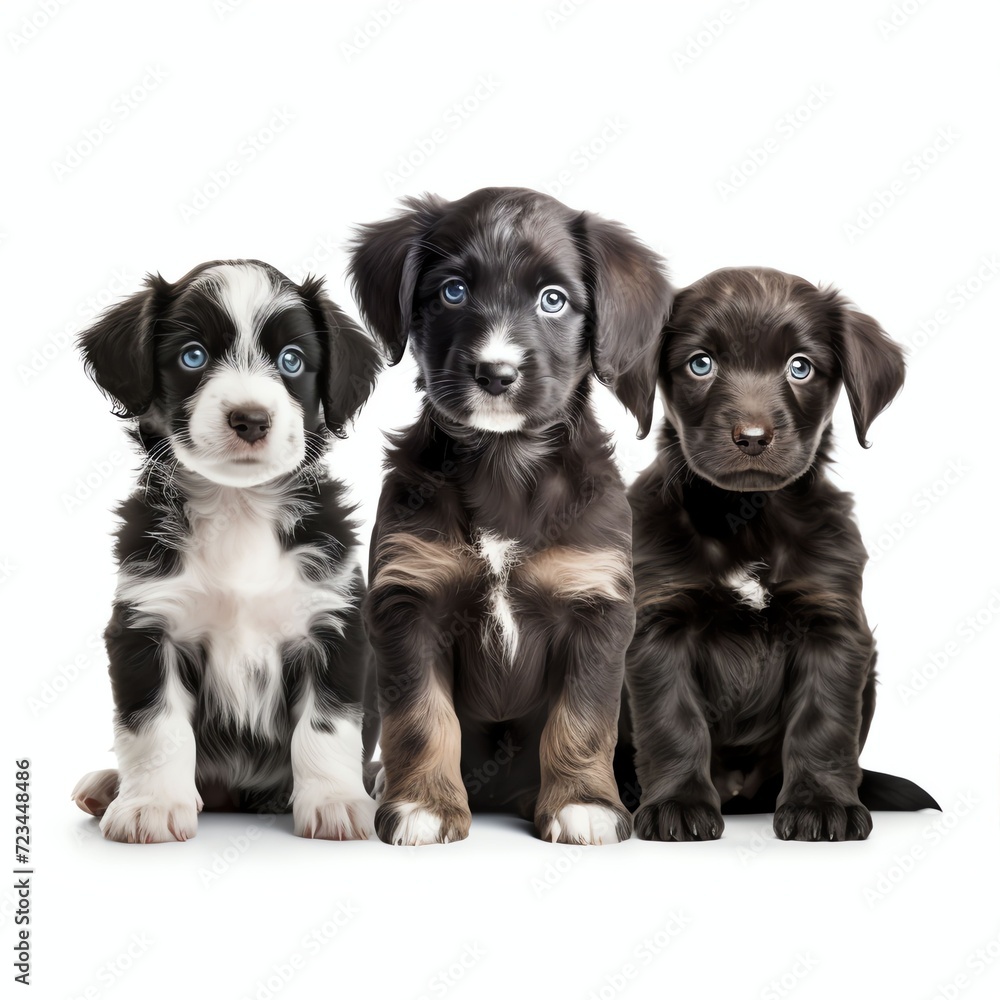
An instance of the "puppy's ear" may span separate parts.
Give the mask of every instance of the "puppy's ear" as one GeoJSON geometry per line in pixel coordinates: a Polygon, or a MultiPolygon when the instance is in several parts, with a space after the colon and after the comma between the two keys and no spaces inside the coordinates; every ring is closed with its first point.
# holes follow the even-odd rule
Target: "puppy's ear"
{"type": "Polygon", "coordinates": [[[325,340],[324,369],[321,378],[321,390],[326,426],[339,437],[344,437],[346,424],[361,408],[370,396],[381,367],[380,355],[371,339],[325,294],[322,277],[310,276],[304,280],[299,290],[325,340]]]}
{"type": "Polygon", "coordinates": [[[127,299],[106,310],[95,324],[80,334],[77,341],[88,373],[102,391],[115,402],[117,415],[125,417],[139,416],[149,408],[155,393],[155,374],[153,328],[173,286],[158,275],[147,275],[144,288],[127,299]]]}
{"type": "Polygon", "coordinates": [[[358,227],[350,248],[349,272],[353,291],[365,321],[386,349],[392,365],[398,364],[405,352],[413,308],[413,301],[422,253],[422,238],[441,214],[446,201],[428,194],[421,197],[409,197],[402,200],[406,208],[391,218],[358,227]]]}
{"type": "Polygon", "coordinates": [[[859,443],[866,448],[871,445],[866,439],[870,424],[891,402],[902,386],[905,373],[903,349],[891,339],[873,318],[857,310],[853,304],[837,293],[832,293],[841,318],[839,334],[834,340],[834,346],[841,368],[842,377],[847,393],[859,443]]]}
{"type": "Polygon", "coordinates": [[[689,286],[676,291],[672,300],[668,317],[664,324],[658,347],[658,366],[660,383],[665,387],[670,383],[670,364],[668,356],[668,348],[671,340],[683,327],[688,318],[685,314],[685,307],[687,303],[694,300],[696,294],[689,286]]]}
{"type": "Polygon", "coordinates": [[[648,434],[652,420],[662,328],[669,314],[673,293],[665,274],[663,261],[620,224],[584,212],[580,224],[581,242],[591,300],[591,359],[597,378],[611,389],[638,421],[640,439],[648,434]]]}

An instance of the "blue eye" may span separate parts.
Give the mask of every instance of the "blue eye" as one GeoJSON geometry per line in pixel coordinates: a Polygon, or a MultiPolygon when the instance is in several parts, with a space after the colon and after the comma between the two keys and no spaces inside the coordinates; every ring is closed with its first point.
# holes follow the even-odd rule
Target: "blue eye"
{"type": "Polygon", "coordinates": [[[788,367],[788,371],[792,378],[801,381],[807,379],[811,374],[813,370],[813,365],[804,357],[798,356],[791,359],[788,367]]]}
{"type": "Polygon", "coordinates": [[[202,368],[207,364],[208,358],[208,353],[202,345],[196,343],[192,343],[185,346],[180,356],[181,364],[185,367],[192,370],[198,370],[202,368]]]}
{"type": "Polygon", "coordinates": [[[713,362],[710,356],[706,354],[699,354],[690,359],[688,366],[691,372],[695,375],[701,377],[707,376],[713,370],[713,362]]]}
{"type": "Polygon", "coordinates": [[[443,284],[441,291],[442,298],[446,304],[454,306],[462,304],[466,300],[468,293],[465,283],[459,279],[450,279],[443,284]]]}
{"type": "Polygon", "coordinates": [[[304,359],[301,353],[295,349],[287,348],[278,355],[277,363],[279,368],[283,373],[293,376],[298,374],[304,369],[304,359]]]}
{"type": "Polygon", "coordinates": [[[567,304],[568,300],[566,293],[560,288],[553,285],[542,290],[539,297],[538,304],[540,309],[544,312],[550,314],[556,314],[562,311],[567,304]]]}

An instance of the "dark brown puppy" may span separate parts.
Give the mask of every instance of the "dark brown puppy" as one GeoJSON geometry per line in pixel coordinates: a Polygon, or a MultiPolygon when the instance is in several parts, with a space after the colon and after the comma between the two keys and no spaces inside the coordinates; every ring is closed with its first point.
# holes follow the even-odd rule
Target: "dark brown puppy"
{"type": "MultiPolygon", "coordinates": [[[[862,572],[867,556],[852,511],[852,497],[833,486],[824,473],[830,455],[832,414],[842,383],[847,390],[859,442],[865,447],[869,425],[901,388],[904,376],[903,353],[872,318],[859,312],[838,293],[771,269],[744,268],[718,270],[678,294],[664,335],[659,374],[666,412],[657,459],[632,486],[637,626],[626,669],[641,801],[634,820],[643,839],[694,840],[718,838],[724,829],[720,805],[734,799],[776,802],[774,832],[782,839],[819,840],[864,839],[871,830],[871,815],[859,796],[860,756],[875,702],[875,648],[861,601],[862,572]]],[[[871,774],[873,791],[883,781],[881,807],[912,808],[937,805],[911,782],[871,774]]]]}
{"type": "Polygon", "coordinates": [[[382,840],[398,844],[446,842],[466,837],[473,808],[514,810],[533,818],[540,837],[557,842],[608,843],[629,837],[632,817],[619,800],[612,769],[625,652],[634,627],[629,508],[607,437],[593,415],[589,399],[594,372],[636,416],[643,434],[651,422],[659,334],[672,297],[658,258],[620,226],[525,189],[490,188],[451,203],[432,196],[409,200],[399,216],[360,228],[350,269],[362,313],[396,362],[409,342],[418,364],[424,409],[415,424],[393,436],[372,542],[366,621],[377,656],[384,769],[375,829],[382,840]]]}

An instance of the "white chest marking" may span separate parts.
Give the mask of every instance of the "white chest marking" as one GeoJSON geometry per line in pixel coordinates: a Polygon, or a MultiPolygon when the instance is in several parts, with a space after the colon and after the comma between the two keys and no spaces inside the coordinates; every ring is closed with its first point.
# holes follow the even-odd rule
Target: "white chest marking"
{"type": "Polygon", "coordinates": [[[491,615],[500,638],[505,656],[509,661],[516,654],[518,642],[518,627],[509,598],[508,587],[511,568],[518,560],[517,541],[485,530],[477,535],[476,548],[489,567],[491,578],[489,598],[491,615]]]}
{"type": "Polygon", "coordinates": [[[263,734],[272,733],[275,710],[282,695],[282,647],[293,642],[309,642],[310,627],[320,623],[342,628],[339,613],[349,607],[353,559],[340,563],[335,574],[319,580],[306,579],[300,571],[306,561],[315,562],[316,552],[308,545],[285,551],[275,533],[273,518],[238,501],[236,489],[228,490],[228,499],[190,513],[191,532],[182,555],[180,572],[172,577],[144,578],[122,573],[117,599],[131,605],[137,612],[137,624],[163,628],[172,643],[203,645],[205,652],[203,684],[212,712],[263,734]]]}
{"type": "Polygon", "coordinates": [[[766,568],[763,564],[752,564],[735,568],[725,577],[724,582],[735,594],[740,602],[756,610],[761,610],[769,604],[770,594],[760,581],[757,574],[761,569],[766,568]]]}

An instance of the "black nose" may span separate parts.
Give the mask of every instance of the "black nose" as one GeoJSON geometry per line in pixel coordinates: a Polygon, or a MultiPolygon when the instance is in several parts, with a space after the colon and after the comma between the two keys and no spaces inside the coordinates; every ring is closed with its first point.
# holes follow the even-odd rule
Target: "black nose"
{"type": "Polygon", "coordinates": [[[507,363],[482,362],[476,365],[474,378],[477,384],[491,394],[496,396],[504,393],[518,379],[518,371],[514,366],[507,363]]]}
{"type": "Polygon", "coordinates": [[[732,435],[734,443],[746,454],[752,456],[761,454],[769,445],[773,437],[773,428],[759,424],[751,426],[737,424],[733,429],[732,435]]]}
{"type": "Polygon", "coordinates": [[[270,425],[270,416],[266,411],[257,409],[233,410],[229,415],[229,423],[236,433],[242,440],[252,443],[264,438],[268,432],[270,425]]]}

